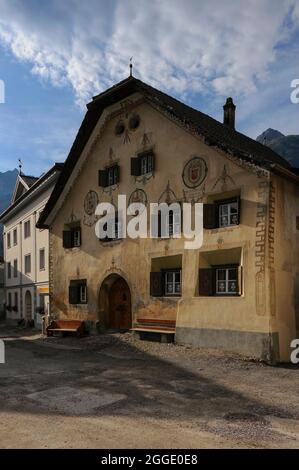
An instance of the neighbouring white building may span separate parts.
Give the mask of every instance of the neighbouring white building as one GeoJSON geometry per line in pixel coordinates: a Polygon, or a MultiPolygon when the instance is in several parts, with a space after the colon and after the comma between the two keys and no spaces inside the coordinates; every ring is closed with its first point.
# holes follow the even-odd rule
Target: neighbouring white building
{"type": "Polygon", "coordinates": [[[39,178],[25,175],[21,173],[18,176],[11,204],[0,216],[0,221],[4,226],[3,240],[4,252],[5,276],[6,316],[6,320],[15,323],[22,319],[27,323],[40,327],[42,323],[42,314],[48,312],[49,300],[49,237],[48,230],[41,230],[36,228],[36,223],[53,190],[55,184],[60,174],[63,164],[56,163],[50,170],[39,178]]]}
{"type": "Polygon", "coordinates": [[[0,255],[0,319],[2,319],[4,315],[5,299],[4,279],[4,261],[2,257],[0,255]]]}

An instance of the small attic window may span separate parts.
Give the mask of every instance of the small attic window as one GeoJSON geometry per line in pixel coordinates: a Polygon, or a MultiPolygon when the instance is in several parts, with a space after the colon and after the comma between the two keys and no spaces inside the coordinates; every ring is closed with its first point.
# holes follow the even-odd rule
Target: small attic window
{"type": "Polygon", "coordinates": [[[116,124],[115,129],[115,134],[118,135],[122,135],[125,130],[125,126],[123,122],[121,121],[120,121],[116,124]]]}
{"type": "Polygon", "coordinates": [[[134,130],[138,128],[140,124],[140,116],[138,115],[135,115],[131,116],[131,117],[129,121],[129,128],[132,130],[134,130]]]}

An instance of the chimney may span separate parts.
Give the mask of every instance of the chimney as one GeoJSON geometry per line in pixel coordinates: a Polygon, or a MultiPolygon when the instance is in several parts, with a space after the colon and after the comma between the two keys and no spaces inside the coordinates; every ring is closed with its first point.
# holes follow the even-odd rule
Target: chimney
{"type": "Polygon", "coordinates": [[[228,97],[224,106],[223,105],[224,112],[224,116],[223,123],[229,127],[233,129],[235,129],[235,111],[236,107],[234,103],[233,104],[233,99],[230,97],[228,97]]]}

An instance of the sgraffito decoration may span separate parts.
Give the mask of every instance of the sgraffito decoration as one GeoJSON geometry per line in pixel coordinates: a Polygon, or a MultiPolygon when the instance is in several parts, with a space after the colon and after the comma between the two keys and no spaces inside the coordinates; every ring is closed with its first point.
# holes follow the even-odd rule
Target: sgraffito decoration
{"type": "Polygon", "coordinates": [[[185,165],[184,167],[182,176],[184,184],[189,188],[192,189],[196,188],[202,184],[206,177],[208,171],[206,161],[202,158],[197,156],[193,156],[185,165]]]}
{"type": "Polygon", "coordinates": [[[95,215],[95,211],[97,206],[99,202],[99,198],[97,193],[95,191],[91,190],[86,194],[84,201],[84,209],[85,215],[84,213],[83,223],[88,226],[91,226],[95,224],[97,220],[97,216],[95,215]]]}
{"type": "Polygon", "coordinates": [[[234,186],[236,185],[235,181],[233,179],[229,174],[226,165],[224,165],[221,175],[217,178],[212,188],[213,191],[217,186],[220,182],[221,184],[221,189],[223,192],[227,190],[228,188],[228,183],[230,183],[234,186]]]}
{"type": "Polygon", "coordinates": [[[196,190],[187,190],[183,189],[183,201],[186,202],[187,202],[192,204],[204,202],[203,201],[206,191],[206,185],[204,184],[200,189],[196,190]]]}
{"type": "Polygon", "coordinates": [[[169,204],[173,203],[174,202],[179,202],[179,201],[176,195],[172,189],[171,189],[169,180],[168,180],[166,188],[161,194],[158,200],[158,202],[159,204],[163,202],[169,204]]]}
{"type": "Polygon", "coordinates": [[[142,189],[136,188],[131,194],[128,201],[129,205],[133,203],[141,203],[145,206],[147,206],[147,196],[144,190],[142,189]]]}

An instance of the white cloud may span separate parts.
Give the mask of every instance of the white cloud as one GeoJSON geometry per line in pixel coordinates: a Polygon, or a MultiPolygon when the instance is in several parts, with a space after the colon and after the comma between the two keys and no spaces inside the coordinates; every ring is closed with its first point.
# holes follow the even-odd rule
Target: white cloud
{"type": "Polygon", "coordinates": [[[18,60],[31,64],[32,72],[56,86],[69,84],[73,87],[77,102],[81,104],[89,100],[92,94],[96,94],[128,75],[128,63],[130,55],[134,57],[135,70],[142,79],[170,92],[183,96],[191,92],[215,92],[219,94],[246,94],[254,92],[258,83],[268,79],[269,66],[277,60],[277,46],[280,41],[287,41],[294,28],[299,22],[299,6],[297,0],[243,0],[236,2],[232,0],[219,1],[213,0],[169,0],[135,1],[131,0],[105,1],[90,0],[84,3],[80,0],[38,2],[34,0],[0,0],[0,41],[7,46],[18,60]],[[292,18],[292,27],[286,19],[289,14],[292,18]]]}

